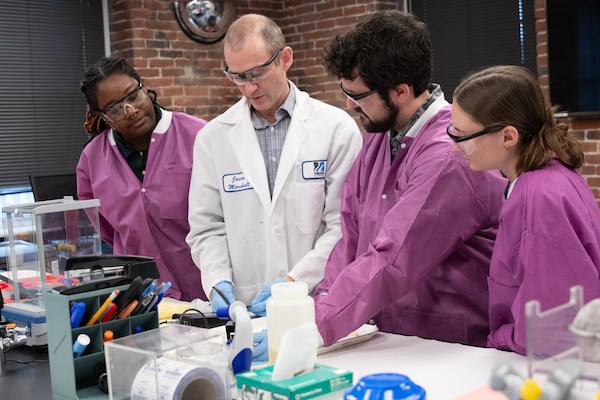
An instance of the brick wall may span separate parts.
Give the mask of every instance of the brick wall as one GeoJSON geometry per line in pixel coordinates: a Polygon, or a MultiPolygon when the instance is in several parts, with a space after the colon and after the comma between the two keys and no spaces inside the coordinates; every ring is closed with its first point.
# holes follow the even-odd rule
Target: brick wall
{"type": "MultiPolygon", "coordinates": [[[[236,87],[223,77],[222,71],[224,67],[222,42],[208,45],[197,43],[188,38],[180,29],[171,10],[171,0],[108,0],[112,54],[122,56],[132,62],[143,78],[147,86],[157,91],[159,103],[170,109],[181,111],[210,120],[225,110],[239,99],[239,93],[236,87]]],[[[294,49],[294,64],[289,76],[297,85],[319,99],[341,107],[344,101],[336,80],[326,75],[320,59],[322,49],[337,32],[345,31],[366,15],[377,10],[395,8],[401,9],[404,2],[399,0],[234,0],[238,15],[254,12],[269,16],[281,26],[289,45],[294,49]]],[[[581,141],[586,157],[586,162],[582,170],[597,198],[600,199],[600,117],[571,117],[563,119],[570,125],[572,133],[581,141]]],[[[535,0],[538,77],[546,95],[549,96],[548,55],[546,25],[545,0],[535,0]]]]}
{"type": "Polygon", "coordinates": [[[580,169],[586,179],[588,184],[592,190],[600,207],[600,116],[590,116],[588,117],[571,117],[562,119],[570,125],[570,132],[580,141],[585,157],[585,161],[584,166],[580,169]]]}
{"type": "MultiPolygon", "coordinates": [[[[208,45],[197,43],[188,38],[179,27],[172,12],[170,0],[108,0],[111,48],[113,55],[128,58],[139,72],[147,86],[157,91],[159,103],[167,108],[210,119],[223,112],[239,99],[239,90],[224,77],[222,71],[224,67],[222,41],[208,45]]],[[[309,92],[315,97],[335,105],[342,105],[342,99],[337,82],[332,77],[327,77],[321,63],[321,50],[335,33],[347,29],[367,14],[376,10],[397,7],[403,1],[349,0],[234,0],[238,16],[252,12],[263,14],[273,19],[281,26],[289,45],[294,49],[294,64],[288,76],[301,88],[309,92]]]]}

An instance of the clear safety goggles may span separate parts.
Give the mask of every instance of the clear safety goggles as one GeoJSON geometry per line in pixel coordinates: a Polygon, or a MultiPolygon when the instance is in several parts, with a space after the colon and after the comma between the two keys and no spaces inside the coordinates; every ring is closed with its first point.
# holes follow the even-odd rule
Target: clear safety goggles
{"type": "Polygon", "coordinates": [[[228,67],[223,71],[226,77],[237,85],[244,85],[244,83],[249,82],[255,83],[260,81],[266,78],[271,71],[269,67],[274,61],[279,54],[283,49],[279,49],[278,51],[274,53],[268,61],[261,65],[252,68],[242,73],[229,72],[228,67]]]}
{"type": "Polygon", "coordinates": [[[112,106],[105,110],[100,112],[103,117],[112,123],[118,122],[131,113],[132,109],[138,109],[143,104],[147,97],[144,91],[142,90],[143,86],[141,81],[136,88],[119,100],[112,106]]]}

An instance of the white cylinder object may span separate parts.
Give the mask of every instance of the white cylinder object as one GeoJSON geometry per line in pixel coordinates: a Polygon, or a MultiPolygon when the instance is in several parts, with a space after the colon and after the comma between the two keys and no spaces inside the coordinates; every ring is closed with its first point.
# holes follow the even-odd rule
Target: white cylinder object
{"type": "Polygon", "coordinates": [[[313,298],[308,295],[308,287],[306,283],[302,282],[285,282],[274,284],[271,288],[271,297],[267,300],[266,310],[268,341],[269,363],[274,364],[276,359],[283,334],[287,330],[302,325],[306,323],[315,321],[315,310],[313,298]]]}

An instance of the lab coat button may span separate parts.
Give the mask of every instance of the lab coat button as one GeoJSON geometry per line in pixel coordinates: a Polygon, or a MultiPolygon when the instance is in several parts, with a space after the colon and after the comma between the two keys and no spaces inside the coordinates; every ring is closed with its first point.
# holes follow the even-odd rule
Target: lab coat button
{"type": "Polygon", "coordinates": [[[384,200],[387,199],[387,195],[386,194],[382,194],[381,198],[384,200]]]}
{"type": "Polygon", "coordinates": [[[373,325],[375,325],[375,323],[374,319],[370,319],[368,322],[368,324],[373,325]]]}
{"type": "Polygon", "coordinates": [[[274,225],[273,230],[276,233],[280,233],[281,231],[281,227],[279,226],[275,226],[274,225]]]}
{"type": "Polygon", "coordinates": [[[406,148],[406,144],[404,143],[403,143],[399,146],[403,149],[406,148]]]}
{"type": "Polygon", "coordinates": [[[146,190],[144,189],[146,188],[142,188],[141,191],[143,193],[145,193],[146,190]]]}
{"type": "Polygon", "coordinates": [[[156,139],[155,138],[151,138],[151,142],[155,142],[156,139]]]}

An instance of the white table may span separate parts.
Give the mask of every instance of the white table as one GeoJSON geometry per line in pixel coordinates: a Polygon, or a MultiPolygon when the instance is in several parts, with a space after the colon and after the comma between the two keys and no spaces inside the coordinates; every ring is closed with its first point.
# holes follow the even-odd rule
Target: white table
{"type": "Polygon", "coordinates": [[[368,341],[320,355],[317,362],[324,364],[353,371],[355,384],[364,375],[383,372],[392,372],[404,374],[427,391],[427,400],[448,400],[460,397],[488,383],[493,366],[500,362],[508,362],[523,374],[526,370],[526,358],[515,353],[501,351],[496,349],[482,348],[419,338],[385,333],[378,333],[368,341]]]}
{"type": "MultiPolygon", "coordinates": [[[[482,348],[400,335],[379,332],[372,338],[364,342],[332,351],[318,356],[318,363],[353,371],[355,384],[362,377],[369,374],[385,372],[392,372],[404,374],[427,391],[427,400],[450,400],[459,398],[485,385],[489,382],[492,369],[497,363],[504,362],[510,363],[516,370],[525,376],[527,367],[527,359],[515,353],[489,348],[482,348]]],[[[252,320],[254,331],[260,331],[266,327],[266,318],[257,318],[252,320]]],[[[178,301],[172,301],[170,307],[176,306],[178,301]]],[[[170,314],[176,311],[169,309],[170,314]]],[[[224,331],[224,327],[216,328],[224,331]]]]}

